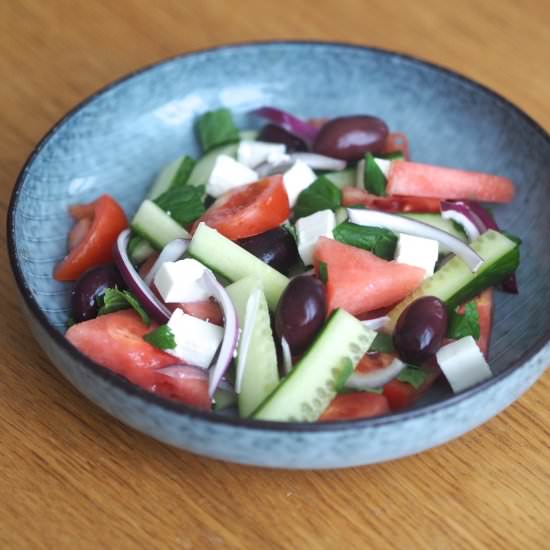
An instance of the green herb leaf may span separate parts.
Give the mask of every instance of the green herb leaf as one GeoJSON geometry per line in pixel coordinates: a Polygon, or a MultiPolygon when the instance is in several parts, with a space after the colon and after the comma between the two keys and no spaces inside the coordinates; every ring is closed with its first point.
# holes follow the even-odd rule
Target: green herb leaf
{"type": "Polygon", "coordinates": [[[97,315],[102,315],[112,313],[120,310],[132,308],[138,313],[144,323],[148,326],[150,325],[150,318],[137,299],[132,293],[126,290],[122,291],[116,288],[107,288],[103,294],[97,297],[97,302],[100,307],[97,315]]]}
{"type": "Polygon", "coordinates": [[[326,263],[327,262],[320,262],[319,265],[319,276],[322,282],[326,284],[328,281],[328,267],[326,263]]]}
{"type": "Polygon", "coordinates": [[[202,199],[204,192],[204,186],[185,186],[181,187],[171,187],[154,200],[157,205],[169,214],[177,222],[181,225],[186,225],[196,220],[203,214],[205,210],[202,199]]]}
{"type": "Polygon", "coordinates": [[[454,339],[459,339],[467,336],[471,336],[477,340],[480,336],[480,332],[479,315],[476,303],[472,301],[466,304],[464,314],[452,312],[449,319],[448,330],[447,337],[454,339]]]}
{"type": "Polygon", "coordinates": [[[74,318],[71,315],[67,320],[67,329],[68,329],[75,324],[74,318]]]}
{"type": "Polygon", "coordinates": [[[371,153],[367,153],[364,160],[365,162],[363,180],[364,188],[370,193],[379,196],[385,196],[386,183],[386,178],[376,162],[372,154],[371,153]]]}
{"type": "Polygon", "coordinates": [[[143,336],[143,339],[155,347],[162,350],[171,349],[176,349],[176,344],[175,337],[171,329],[166,325],[161,325],[156,329],[150,332],[143,336]]]}
{"type": "Polygon", "coordinates": [[[351,375],[353,373],[354,367],[353,363],[349,357],[345,357],[341,362],[341,365],[336,376],[334,380],[334,388],[336,392],[340,392],[344,387],[348,379],[351,375]]]}
{"type": "Polygon", "coordinates": [[[411,365],[407,365],[399,374],[397,377],[397,380],[407,383],[411,385],[416,389],[418,389],[422,386],[426,379],[426,372],[422,368],[411,365]]]}
{"type": "Polygon", "coordinates": [[[191,173],[195,167],[196,161],[192,158],[186,155],[182,159],[171,181],[169,189],[179,188],[184,186],[187,182],[191,173]]]}
{"type": "Polygon", "coordinates": [[[396,350],[394,348],[392,336],[382,333],[378,333],[371,344],[368,351],[371,352],[388,353],[392,353],[396,350]]]}
{"type": "Polygon", "coordinates": [[[393,259],[397,242],[397,236],[391,231],[385,228],[363,226],[349,222],[343,222],[334,228],[333,233],[333,237],[340,242],[363,249],[371,251],[376,255],[387,260],[393,259]]]}
{"type": "Polygon", "coordinates": [[[308,187],[301,192],[298,197],[294,209],[294,218],[299,218],[308,216],[318,211],[329,209],[334,210],[341,205],[341,190],[336,186],[325,176],[320,176],[308,187]]]}
{"type": "Polygon", "coordinates": [[[295,226],[293,225],[289,222],[282,224],[282,227],[287,230],[290,235],[291,235],[295,242],[297,242],[297,235],[295,226]]]}
{"type": "Polygon", "coordinates": [[[217,110],[204,113],[199,119],[197,123],[197,129],[199,140],[205,153],[219,146],[230,143],[239,141],[240,137],[239,131],[235,125],[230,111],[226,108],[222,108],[217,110]]]}

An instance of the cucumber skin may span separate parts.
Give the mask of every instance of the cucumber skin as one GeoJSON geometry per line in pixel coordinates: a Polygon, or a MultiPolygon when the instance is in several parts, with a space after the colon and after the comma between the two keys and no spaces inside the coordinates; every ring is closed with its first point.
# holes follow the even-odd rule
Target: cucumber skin
{"type": "MultiPolygon", "coordinates": [[[[352,361],[354,371],[362,356],[366,353],[375,337],[376,333],[362,327],[364,331],[365,336],[360,343],[353,341],[349,343],[350,347],[353,344],[357,346],[357,350],[353,354],[352,358],[344,355],[339,358],[340,368],[333,377],[332,382],[332,388],[329,390],[326,385],[327,381],[323,381],[323,388],[326,394],[325,401],[319,409],[313,413],[316,417],[304,418],[297,418],[293,415],[287,416],[283,415],[277,418],[267,417],[262,417],[262,412],[278,394],[285,392],[285,388],[296,377],[303,365],[307,366],[310,361],[312,356],[316,354],[316,347],[318,344],[322,345],[321,340],[331,336],[326,334],[333,329],[333,325],[339,326],[339,317],[343,316],[352,319],[358,323],[360,322],[342,309],[336,309],[329,316],[324,326],[299,362],[279,384],[274,390],[258,407],[250,417],[259,420],[269,420],[294,422],[299,421],[316,421],[337,394],[336,380],[340,377],[342,370],[346,368],[346,361],[352,361]]],[[[333,366],[330,370],[331,374],[336,367],[333,366]]]]}

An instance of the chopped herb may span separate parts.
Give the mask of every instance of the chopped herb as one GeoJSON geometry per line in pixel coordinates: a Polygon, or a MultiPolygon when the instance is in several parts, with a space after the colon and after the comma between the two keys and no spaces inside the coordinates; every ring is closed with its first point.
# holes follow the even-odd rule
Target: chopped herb
{"type": "Polygon", "coordinates": [[[370,153],[366,153],[365,158],[363,181],[364,188],[370,193],[379,196],[385,196],[386,184],[386,177],[376,162],[372,154],[370,153]]]}
{"type": "Polygon", "coordinates": [[[334,210],[341,205],[341,199],[342,195],[340,189],[336,186],[325,176],[320,176],[308,187],[301,192],[298,197],[294,209],[294,216],[296,219],[308,216],[318,211],[329,209],[334,210]]]}
{"type": "Polygon", "coordinates": [[[226,108],[222,108],[217,110],[204,113],[199,119],[197,123],[197,129],[199,140],[205,153],[219,146],[239,141],[240,137],[239,131],[235,125],[230,111],[226,108]]]}
{"type": "Polygon", "coordinates": [[[334,388],[336,392],[340,392],[344,387],[348,379],[352,374],[354,369],[354,365],[349,357],[346,357],[341,361],[342,365],[338,370],[338,371],[334,380],[334,388]]]}
{"type": "Polygon", "coordinates": [[[333,237],[340,242],[363,249],[371,251],[376,255],[387,260],[393,259],[397,242],[397,236],[391,231],[385,228],[363,226],[346,221],[335,227],[333,231],[333,237]]]}
{"type": "Polygon", "coordinates": [[[116,288],[107,288],[104,293],[96,298],[97,303],[99,307],[98,315],[102,315],[112,313],[116,311],[132,308],[138,313],[144,323],[148,326],[150,325],[150,318],[137,299],[132,293],[126,290],[122,291],[116,288]]]}
{"type": "Polygon", "coordinates": [[[426,379],[426,372],[422,368],[411,365],[407,365],[399,374],[396,379],[402,382],[407,383],[414,387],[414,389],[419,389],[424,383],[426,379]]]}
{"type": "Polygon", "coordinates": [[[204,194],[204,186],[185,186],[181,187],[171,187],[154,200],[157,205],[166,212],[177,222],[181,225],[185,225],[194,221],[202,215],[205,210],[202,198],[204,194]]]}
{"type": "Polygon", "coordinates": [[[171,329],[166,325],[161,325],[156,329],[150,332],[143,336],[143,339],[155,347],[162,350],[171,349],[176,349],[176,344],[175,337],[171,329]]]}
{"type": "Polygon", "coordinates": [[[193,170],[196,163],[194,159],[186,155],[181,159],[181,160],[175,173],[170,184],[169,189],[179,188],[184,186],[187,182],[191,173],[193,170]]]}
{"type": "Polygon", "coordinates": [[[328,267],[326,263],[327,262],[320,262],[319,265],[319,276],[322,282],[326,284],[328,281],[328,267]]]}
{"type": "Polygon", "coordinates": [[[393,345],[393,341],[392,336],[382,333],[378,333],[373,341],[370,346],[368,351],[370,352],[389,353],[393,353],[395,350],[393,345]]]}
{"type": "Polygon", "coordinates": [[[471,301],[465,305],[464,315],[453,311],[449,319],[448,330],[447,337],[454,339],[459,339],[468,336],[472,336],[475,340],[479,339],[480,335],[479,313],[475,302],[471,301]]]}

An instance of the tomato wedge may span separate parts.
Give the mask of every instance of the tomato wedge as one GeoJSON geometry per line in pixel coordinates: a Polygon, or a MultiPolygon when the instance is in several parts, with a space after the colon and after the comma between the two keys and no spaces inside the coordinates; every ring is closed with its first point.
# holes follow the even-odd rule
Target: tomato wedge
{"type": "Polygon", "coordinates": [[[425,197],[401,196],[379,196],[373,195],[362,189],[351,187],[344,187],[342,191],[342,202],[343,206],[350,206],[361,205],[389,212],[427,212],[440,213],[440,199],[425,197]]]}
{"type": "Polygon", "coordinates": [[[128,226],[127,219],[123,209],[111,196],[104,194],[92,203],[71,206],[69,211],[76,223],[69,237],[70,252],[54,270],[54,278],[59,281],[71,281],[76,280],[89,268],[105,263],[111,262],[113,258],[112,253],[113,246],[120,232],[128,226]]]}
{"type": "Polygon", "coordinates": [[[257,182],[241,186],[224,194],[212,204],[208,210],[195,222],[194,229],[201,222],[205,222],[209,226],[217,230],[231,240],[235,240],[256,235],[278,226],[288,218],[290,212],[288,198],[281,175],[275,175],[263,179],[257,182]]]}
{"type": "Polygon", "coordinates": [[[382,394],[378,394],[369,392],[352,392],[337,395],[332,401],[329,406],[320,417],[319,421],[346,420],[378,416],[384,414],[390,411],[386,397],[382,394]]]}

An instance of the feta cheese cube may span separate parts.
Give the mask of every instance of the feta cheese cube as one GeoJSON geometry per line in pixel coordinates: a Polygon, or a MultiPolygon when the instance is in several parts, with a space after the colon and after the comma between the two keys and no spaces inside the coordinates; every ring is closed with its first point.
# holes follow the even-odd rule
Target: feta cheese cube
{"type": "Polygon", "coordinates": [[[283,183],[287,193],[290,207],[293,208],[296,202],[298,195],[305,189],[314,182],[317,177],[313,171],[305,162],[298,160],[293,165],[283,176],[283,183]]]}
{"type": "Polygon", "coordinates": [[[164,262],[159,269],[154,279],[154,283],[161,296],[166,303],[183,303],[207,300],[211,294],[202,279],[207,268],[195,259],[187,258],[173,262],[164,262]]]}
{"type": "Polygon", "coordinates": [[[222,154],[217,157],[213,168],[207,183],[207,193],[212,196],[217,198],[227,191],[244,184],[250,183],[258,180],[258,176],[255,171],[227,155],[222,154]]]}
{"type": "Polygon", "coordinates": [[[182,360],[191,365],[202,368],[208,368],[212,361],[223,338],[224,329],[218,326],[186,314],[178,307],[172,314],[167,324],[174,335],[176,346],[174,349],[167,349],[166,352],[182,360]]]}
{"type": "Polygon", "coordinates": [[[386,178],[388,177],[390,169],[391,164],[391,160],[380,158],[375,157],[374,160],[378,167],[386,178]]]}
{"type": "Polygon", "coordinates": [[[253,169],[264,162],[266,162],[270,156],[277,155],[283,155],[286,151],[286,146],[283,144],[247,140],[243,140],[239,143],[237,157],[238,162],[253,169]]]}
{"type": "Polygon", "coordinates": [[[440,348],[436,355],[437,362],[452,388],[454,392],[458,392],[468,388],[492,376],[491,370],[478,346],[472,336],[466,336],[440,348]]]}
{"type": "Polygon", "coordinates": [[[435,265],[437,261],[439,252],[439,245],[438,241],[431,239],[399,233],[398,240],[394,257],[397,262],[416,266],[425,270],[424,278],[430,277],[434,272],[435,265]]]}
{"type": "Polygon", "coordinates": [[[336,224],[335,215],[332,211],[327,209],[314,213],[309,216],[298,219],[296,223],[296,227],[298,250],[299,254],[305,265],[312,265],[313,261],[313,252],[319,238],[322,237],[333,238],[332,231],[336,224]]]}

